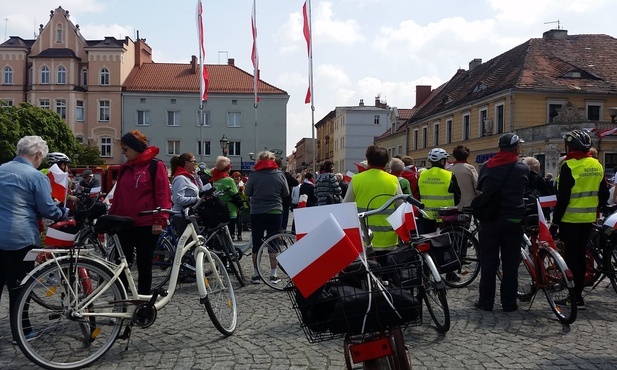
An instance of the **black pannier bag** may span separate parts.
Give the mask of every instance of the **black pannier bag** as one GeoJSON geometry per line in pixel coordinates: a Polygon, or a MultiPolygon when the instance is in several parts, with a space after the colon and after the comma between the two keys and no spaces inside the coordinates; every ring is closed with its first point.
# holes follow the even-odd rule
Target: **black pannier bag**
{"type": "Polygon", "coordinates": [[[200,224],[210,229],[217,227],[220,224],[230,222],[230,214],[227,205],[221,201],[218,197],[212,196],[202,201],[196,208],[196,211],[200,219],[200,224]]]}
{"type": "Polygon", "coordinates": [[[441,273],[453,272],[461,268],[461,264],[457,254],[453,246],[453,238],[450,233],[444,233],[430,238],[429,240],[431,245],[430,250],[430,254],[441,273]]]}

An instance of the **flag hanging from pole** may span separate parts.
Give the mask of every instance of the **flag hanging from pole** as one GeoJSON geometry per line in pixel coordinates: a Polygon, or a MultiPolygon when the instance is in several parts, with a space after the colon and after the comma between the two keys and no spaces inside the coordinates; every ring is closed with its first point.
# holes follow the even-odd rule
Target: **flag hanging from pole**
{"type": "Polygon", "coordinates": [[[199,69],[200,81],[200,101],[207,101],[207,93],[209,81],[209,73],[207,69],[204,65],[205,57],[206,57],[205,50],[204,34],[203,21],[203,8],[202,1],[198,0],[197,5],[197,25],[199,44],[199,61],[200,65],[199,69]]]}
{"type": "Polygon", "coordinates": [[[251,58],[254,69],[254,80],[253,84],[254,94],[254,107],[256,108],[260,99],[259,100],[258,93],[259,69],[259,58],[257,46],[257,37],[256,14],[256,1],[254,0],[253,3],[252,14],[251,18],[252,34],[253,40],[251,58]]]}
{"type": "Polygon", "coordinates": [[[309,85],[305,99],[305,104],[312,103],[312,61],[312,40],[311,33],[310,10],[310,0],[306,0],[303,6],[303,32],[307,45],[307,49],[309,61],[309,85]],[[308,4],[308,12],[307,9],[307,2],[308,4]]]}

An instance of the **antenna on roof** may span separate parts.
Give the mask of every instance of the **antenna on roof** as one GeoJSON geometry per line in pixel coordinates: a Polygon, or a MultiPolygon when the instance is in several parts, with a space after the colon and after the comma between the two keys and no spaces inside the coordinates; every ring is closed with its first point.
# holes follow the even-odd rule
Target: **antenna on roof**
{"type": "Polygon", "coordinates": [[[556,21],[544,22],[544,24],[552,24],[557,23],[557,30],[560,30],[561,29],[560,25],[560,21],[558,20],[556,21]]]}

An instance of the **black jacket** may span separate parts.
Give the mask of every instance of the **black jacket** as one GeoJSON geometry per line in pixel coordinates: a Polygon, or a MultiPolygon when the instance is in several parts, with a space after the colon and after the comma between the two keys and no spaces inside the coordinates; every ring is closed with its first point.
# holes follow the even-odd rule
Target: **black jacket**
{"type": "Polygon", "coordinates": [[[525,207],[524,196],[526,189],[530,170],[528,164],[518,161],[508,163],[490,168],[486,164],[482,166],[479,175],[477,189],[485,193],[499,192],[501,194],[500,199],[500,219],[522,219],[525,213],[525,207]],[[508,174],[508,173],[512,167],[512,171],[508,174]]]}

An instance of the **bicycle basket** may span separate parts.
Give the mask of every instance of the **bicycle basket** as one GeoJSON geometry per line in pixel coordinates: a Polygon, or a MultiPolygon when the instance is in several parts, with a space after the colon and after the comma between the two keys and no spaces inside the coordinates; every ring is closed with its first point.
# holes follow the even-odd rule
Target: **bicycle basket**
{"type": "Polygon", "coordinates": [[[456,237],[451,235],[449,232],[435,236],[433,236],[429,239],[430,243],[430,254],[441,273],[453,272],[461,268],[461,264],[455,249],[453,245],[453,241],[456,242],[456,237]]]}
{"type": "Polygon", "coordinates": [[[372,283],[370,291],[366,289],[368,281],[366,270],[361,270],[354,266],[348,271],[338,275],[308,297],[304,298],[291,282],[285,287],[304,332],[309,342],[313,343],[332,339],[341,338],[347,335],[360,335],[365,333],[378,332],[396,326],[406,327],[410,325],[419,325],[421,321],[421,303],[417,298],[418,286],[403,288],[392,283],[389,277],[399,274],[399,270],[416,270],[405,274],[410,275],[421,274],[422,260],[415,260],[396,266],[376,267],[371,269],[372,273],[383,282],[382,286],[372,283]],[[358,281],[363,281],[363,286],[355,285],[358,281]],[[366,313],[370,302],[370,311],[366,313]],[[354,282],[353,286],[348,284],[354,282]]]}
{"type": "Polygon", "coordinates": [[[217,226],[222,223],[226,223],[230,221],[230,214],[227,205],[217,197],[212,196],[207,198],[196,207],[196,211],[202,225],[209,229],[215,228],[217,226]]]}

